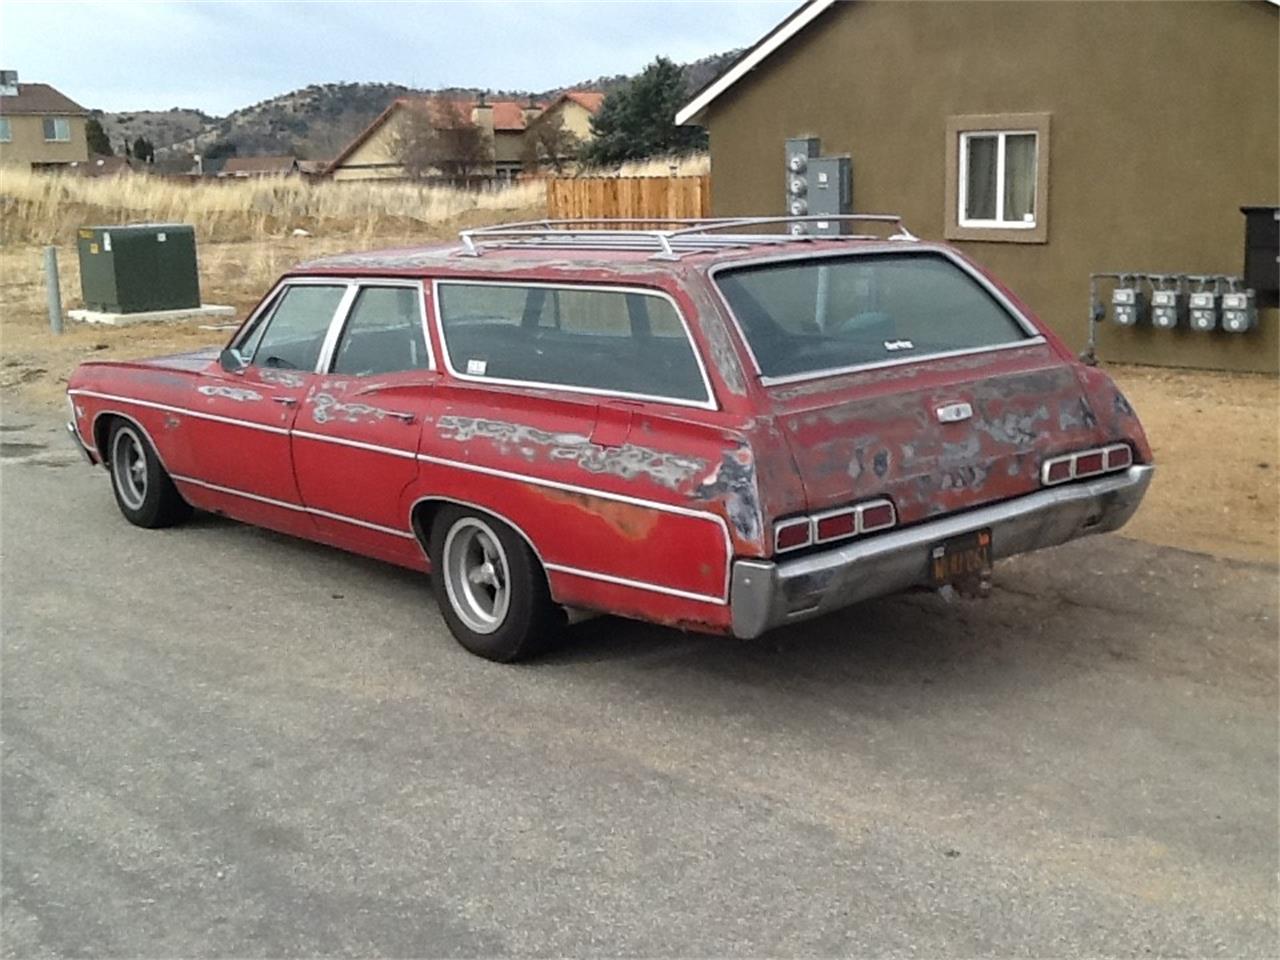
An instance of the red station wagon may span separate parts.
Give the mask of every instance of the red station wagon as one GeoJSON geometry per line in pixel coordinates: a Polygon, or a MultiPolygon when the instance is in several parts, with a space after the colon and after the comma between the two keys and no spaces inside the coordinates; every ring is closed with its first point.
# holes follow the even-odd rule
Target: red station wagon
{"type": "Polygon", "coordinates": [[[620,221],[546,221],[466,231],[455,245],[334,256],[301,265],[280,279],[222,350],[139,361],[84,363],[70,381],[71,432],[91,462],[106,464],[121,513],[139,527],[167,527],[202,509],[433,574],[436,597],[453,635],[474,654],[505,662],[530,652],[578,610],[614,614],[697,631],[747,637],[906,588],[953,586],[982,593],[994,560],[1119,527],[1135,512],[1152,476],[1151,452],[1133,410],[1105,373],[1082,364],[1008,291],[957,251],[912,237],[894,216],[825,218],[864,224],[885,235],[810,236],[784,232],[812,217],[669,222],[664,230],[620,221]]]}

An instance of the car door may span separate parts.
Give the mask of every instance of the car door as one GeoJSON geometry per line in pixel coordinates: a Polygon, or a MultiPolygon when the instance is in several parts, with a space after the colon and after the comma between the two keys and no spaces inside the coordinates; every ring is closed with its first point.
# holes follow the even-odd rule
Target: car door
{"type": "Polygon", "coordinates": [[[334,322],[355,291],[348,282],[295,280],[284,283],[243,329],[226,353],[228,359],[198,380],[187,433],[195,476],[186,479],[203,488],[205,498],[215,498],[216,508],[243,519],[309,536],[313,525],[305,513],[293,470],[290,434],[297,413],[314,386],[317,366],[334,322]]]}
{"type": "Polygon", "coordinates": [[[344,546],[397,559],[396,554],[422,555],[409,527],[409,507],[402,497],[418,474],[418,442],[437,378],[426,332],[423,288],[419,281],[371,280],[358,283],[328,359],[322,359],[322,374],[301,407],[292,431],[293,462],[301,499],[325,537],[344,546]]]}

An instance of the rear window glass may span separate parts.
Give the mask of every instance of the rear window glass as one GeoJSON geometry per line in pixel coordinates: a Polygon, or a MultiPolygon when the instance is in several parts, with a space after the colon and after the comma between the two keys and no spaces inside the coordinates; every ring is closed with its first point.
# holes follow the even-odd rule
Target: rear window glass
{"type": "Polygon", "coordinates": [[[777,377],[807,374],[893,360],[1002,345],[1029,337],[1023,327],[974,277],[943,256],[930,254],[886,254],[771,264],[719,273],[715,279],[738,321],[764,376],[777,377]]]}
{"type": "Polygon", "coordinates": [[[473,377],[569,387],[601,392],[697,402],[710,400],[694,349],[672,302],[663,296],[631,291],[525,285],[440,283],[438,296],[442,330],[451,368],[457,373],[473,377]]]}

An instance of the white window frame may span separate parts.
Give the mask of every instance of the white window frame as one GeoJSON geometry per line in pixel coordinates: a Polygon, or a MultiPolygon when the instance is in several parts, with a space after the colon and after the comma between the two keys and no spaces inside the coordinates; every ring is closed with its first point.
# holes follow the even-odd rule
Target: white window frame
{"type": "Polygon", "coordinates": [[[312,275],[308,276],[291,276],[281,279],[234,334],[228,346],[235,351],[252,336],[258,325],[270,323],[289,287],[312,285],[342,287],[347,288],[329,322],[315,369],[291,371],[300,374],[326,374],[330,371],[337,346],[345,329],[346,320],[361,288],[368,286],[391,287],[409,287],[418,290],[418,303],[427,355],[427,367],[403,372],[434,372],[437,368],[432,342],[426,299],[426,288],[423,280],[408,278],[360,277],[312,275]]]}
{"type": "Polygon", "coordinates": [[[71,138],[71,129],[70,118],[46,116],[42,118],[42,130],[46,122],[52,121],[53,125],[54,136],[50,137],[46,134],[44,138],[45,142],[52,143],[63,143],[70,142],[71,138]],[[65,131],[65,136],[58,136],[60,131],[65,131]]]}
{"type": "Polygon", "coordinates": [[[958,203],[957,222],[960,227],[983,229],[1036,229],[1041,207],[1041,198],[1039,194],[1040,137],[1038,131],[1033,129],[1013,129],[1009,130],[977,130],[962,132],[960,136],[957,188],[958,203]],[[1003,220],[1004,211],[1006,148],[1007,136],[1031,135],[1034,139],[1036,168],[1034,177],[1033,214],[1030,220],[1003,220]],[[996,219],[974,219],[966,216],[968,179],[969,144],[972,139],[997,139],[996,202],[996,219]]]}
{"type": "Polygon", "coordinates": [[[582,284],[546,281],[481,280],[448,277],[432,280],[432,295],[445,368],[452,377],[460,381],[480,384],[539,389],[630,400],[651,401],[664,404],[710,410],[720,409],[703,358],[686,317],[673,296],[665,291],[654,288],[601,284],[582,284]],[[449,285],[461,285],[528,288],[535,287],[553,290],[596,291],[618,294],[635,294],[663,299],[668,302],[679,319],[687,342],[694,355],[705,391],[705,400],[695,400],[652,394],[642,394],[550,382],[502,378],[468,374],[455,368],[450,355],[441,303],[440,288],[449,285]]]}
{"type": "Polygon", "coordinates": [[[7,143],[12,142],[12,131],[9,117],[0,117],[0,143],[7,143]]]}

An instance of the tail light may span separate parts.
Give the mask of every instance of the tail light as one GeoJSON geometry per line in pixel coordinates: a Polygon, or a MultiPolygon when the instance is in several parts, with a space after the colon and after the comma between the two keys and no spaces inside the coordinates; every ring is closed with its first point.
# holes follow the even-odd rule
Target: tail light
{"type": "Polygon", "coordinates": [[[1053,485],[1073,480],[1095,476],[1128,468],[1133,462],[1132,450],[1127,444],[1117,443],[1105,447],[1090,449],[1049,459],[1042,464],[1042,484],[1053,485]]]}
{"type": "Polygon", "coordinates": [[[774,553],[790,552],[813,544],[822,544],[880,531],[896,525],[896,512],[892,502],[886,499],[877,499],[804,517],[792,518],[778,522],[774,528],[774,553]]]}

